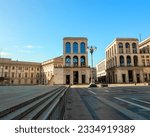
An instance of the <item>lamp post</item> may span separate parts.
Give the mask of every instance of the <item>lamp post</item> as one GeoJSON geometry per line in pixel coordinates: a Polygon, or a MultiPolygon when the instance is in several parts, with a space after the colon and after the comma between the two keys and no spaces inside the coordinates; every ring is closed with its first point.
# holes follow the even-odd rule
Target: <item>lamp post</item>
{"type": "Polygon", "coordinates": [[[95,83],[93,72],[93,54],[95,50],[96,52],[97,48],[98,47],[92,46],[91,47],[87,47],[88,51],[89,50],[91,54],[91,80],[90,87],[97,87],[97,85],[95,83]]]}

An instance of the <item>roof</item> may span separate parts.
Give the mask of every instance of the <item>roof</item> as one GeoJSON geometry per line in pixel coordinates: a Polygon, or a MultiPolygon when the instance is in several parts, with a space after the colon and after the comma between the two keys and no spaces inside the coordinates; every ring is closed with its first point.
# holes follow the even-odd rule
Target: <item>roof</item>
{"type": "Polygon", "coordinates": [[[120,37],[116,38],[104,49],[106,49],[112,45],[115,41],[140,41],[136,38],[118,38],[120,37]]]}
{"type": "Polygon", "coordinates": [[[72,40],[83,39],[88,40],[87,37],[64,37],[63,40],[68,40],[68,39],[72,40]]]}
{"type": "Polygon", "coordinates": [[[139,47],[140,47],[145,44],[149,42],[150,42],[150,37],[148,37],[148,38],[139,43],[139,47]]]}

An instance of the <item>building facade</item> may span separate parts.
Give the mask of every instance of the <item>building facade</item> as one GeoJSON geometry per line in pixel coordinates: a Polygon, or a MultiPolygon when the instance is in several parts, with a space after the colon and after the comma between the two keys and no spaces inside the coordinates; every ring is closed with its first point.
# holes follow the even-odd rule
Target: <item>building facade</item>
{"type": "Polygon", "coordinates": [[[0,84],[17,85],[26,85],[41,84],[45,85],[64,84],[88,84],[90,80],[90,68],[88,65],[88,55],[87,46],[88,42],[87,38],[83,37],[65,37],[63,40],[63,55],[43,62],[42,63],[28,62],[18,61],[14,61],[10,59],[2,58],[0,60],[0,84]]]}
{"type": "Polygon", "coordinates": [[[88,42],[87,38],[81,37],[65,37],[63,40],[63,64],[64,74],[63,72],[64,82],[66,84],[88,84],[90,79],[90,67],[88,65],[88,53],[87,48],[88,42]]]}
{"type": "Polygon", "coordinates": [[[97,78],[97,82],[100,83],[106,83],[106,59],[104,59],[100,61],[96,66],[97,78]]]}
{"type": "Polygon", "coordinates": [[[141,59],[141,64],[143,68],[143,78],[145,83],[146,81],[149,82],[150,80],[150,37],[146,39],[145,40],[139,43],[139,47],[141,59]]]}
{"type": "Polygon", "coordinates": [[[0,58],[0,85],[27,85],[40,84],[40,75],[41,65],[40,63],[30,62],[16,61],[9,59],[4,58],[0,58]]]}
{"type": "Polygon", "coordinates": [[[149,50],[150,38],[147,39],[140,43],[139,43],[138,39],[134,38],[116,38],[106,49],[106,73],[107,83],[139,83],[148,82],[146,81],[150,80],[150,64],[149,66],[150,61],[149,54],[149,50]]]}

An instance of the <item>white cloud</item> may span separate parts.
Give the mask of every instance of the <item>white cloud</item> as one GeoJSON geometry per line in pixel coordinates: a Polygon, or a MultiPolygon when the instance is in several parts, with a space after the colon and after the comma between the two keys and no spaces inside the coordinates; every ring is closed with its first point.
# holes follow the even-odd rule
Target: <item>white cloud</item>
{"type": "Polygon", "coordinates": [[[0,57],[3,57],[1,58],[6,57],[10,57],[10,54],[7,52],[0,52],[0,57]]]}

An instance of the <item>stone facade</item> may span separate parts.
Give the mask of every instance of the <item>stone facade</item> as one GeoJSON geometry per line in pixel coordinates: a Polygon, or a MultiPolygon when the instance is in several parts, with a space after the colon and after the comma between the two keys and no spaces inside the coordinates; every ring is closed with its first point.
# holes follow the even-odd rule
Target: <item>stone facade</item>
{"type": "Polygon", "coordinates": [[[90,79],[90,69],[88,65],[88,59],[87,42],[87,38],[81,37],[65,37],[63,40],[63,59],[64,77],[64,83],[67,84],[88,84],[90,79]]]}
{"type": "Polygon", "coordinates": [[[41,65],[40,63],[30,62],[14,61],[10,59],[2,58],[0,58],[0,86],[1,84],[14,85],[21,85],[25,84],[23,85],[39,84],[40,82],[40,75],[41,65]]]}
{"type": "Polygon", "coordinates": [[[106,59],[101,60],[96,66],[96,70],[97,80],[98,83],[106,83],[106,59]]]}
{"type": "Polygon", "coordinates": [[[134,38],[116,38],[106,49],[106,70],[107,74],[106,75],[107,79],[107,83],[138,83],[145,82],[149,80],[150,80],[150,76],[149,59],[150,59],[148,53],[149,55],[149,46],[150,38],[140,43],[139,43],[138,39],[134,38]]]}
{"type": "Polygon", "coordinates": [[[58,57],[45,61],[41,63],[29,62],[18,61],[14,61],[10,59],[2,58],[0,60],[0,84],[17,85],[26,85],[41,84],[45,85],[64,84],[88,84],[90,79],[90,68],[88,65],[88,59],[87,42],[87,38],[81,37],[65,37],[63,40],[63,56],[58,57]]]}

